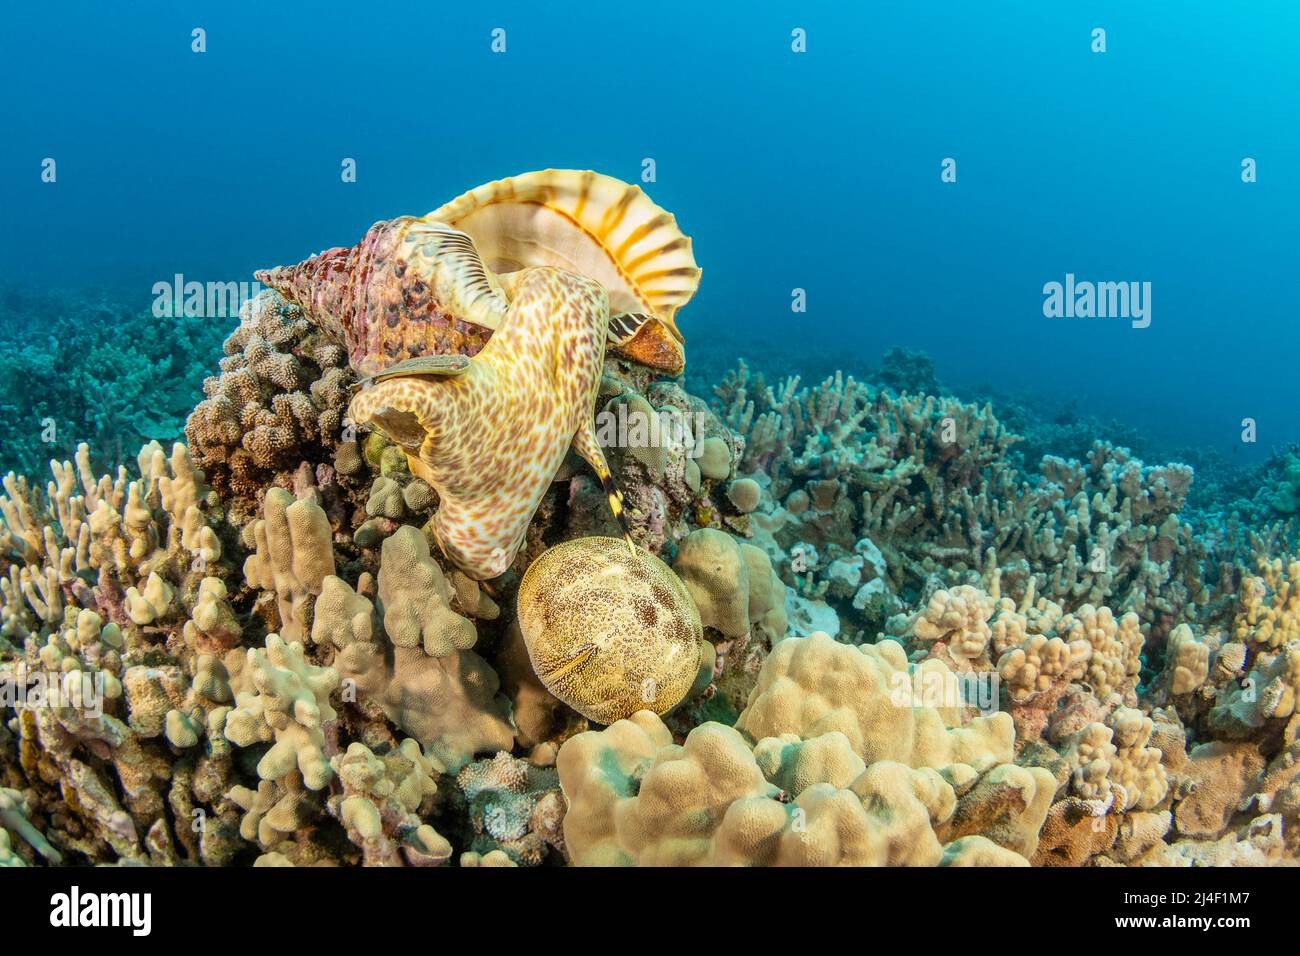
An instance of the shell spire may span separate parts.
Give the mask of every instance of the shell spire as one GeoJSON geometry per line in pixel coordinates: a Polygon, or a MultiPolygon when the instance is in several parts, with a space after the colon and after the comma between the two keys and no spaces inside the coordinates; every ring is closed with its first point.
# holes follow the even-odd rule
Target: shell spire
{"type": "Polygon", "coordinates": [[[298,305],[313,323],[345,342],[351,322],[345,321],[345,316],[350,317],[350,313],[338,307],[345,298],[345,289],[352,282],[357,254],[357,247],[335,247],[326,250],[295,265],[282,266],[256,271],[253,276],[265,286],[274,290],[298,305]]]}
{"type": "Polygon", "coordinates": [[[484,267],[472,240],[463,232],[438,222],[412,217],[401,217],[374,224],[356,246],[332,248],[294,265],[258,271],[254,277],[301,307],[307,319],[345,344],[352,366],[361,374],[372,374],[392,364],[428,354],[476,354],[501,322],[508,306],[496,281],[484,267]]]}

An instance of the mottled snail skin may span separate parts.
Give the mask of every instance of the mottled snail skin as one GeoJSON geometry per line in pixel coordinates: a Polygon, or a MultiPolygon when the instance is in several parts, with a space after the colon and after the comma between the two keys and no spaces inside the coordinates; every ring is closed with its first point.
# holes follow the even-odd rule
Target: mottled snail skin
{"type": "Polygon", "coordinates": [[[536,674],[551,693],[593,721],[607,725],[643,709],[663,714],[679,703],[689,691],[699,672],[703,634],[698,612],[683,583],[662,561],[639,547],[633,556],[623,539],[590,537],[566,542],[543,553],[527,570],[518,593],[519,624],[536,674]]]}
{"type": "Polygon", "coordinates": [[[607,489],[615,516],[621,515],[621,503],[594,429],[594,405],[603,368],[608,307],[604,289],[591,279],[552,268],[530,268],[515,275],[508,315],[482,350],[466,361],[457,356],[428,357],[389,367],[356,394],[349,409],[356,424],[376,427],[405,451],[411,471],[437,489],[440,503],[431,527],[445,555],[469,576],[482,580],[498,576],[511,566],[534,514],[570,445],[589,463],[607,489]]]}
{"type": "Polygon", "coordinates": [[[362,374],[372,374],[400,361],[427,355],[477,354],[503,319],[507,305],[464,233],[443,224],[407,216],[374,224],[355,247],[330,249],[297,264],[256,272],[256,279],[300,306],[309,320],[345,343],[353,369],[362,374]]]}

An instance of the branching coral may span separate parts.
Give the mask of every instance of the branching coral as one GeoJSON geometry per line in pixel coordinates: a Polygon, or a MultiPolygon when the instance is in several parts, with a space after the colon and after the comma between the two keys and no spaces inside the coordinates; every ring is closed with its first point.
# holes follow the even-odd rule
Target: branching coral
{"type": "Polygon", "coordinates": [[[1240,587],[1240,605],[1234,624],[1234,640],[1265,650],[1276,650],[1284,645],[1300,639],[1300,589],[1296,585],[1300,580],[1300,561],[1292,561],[1284,566],[1281,558],[1260,562],[1259,575],[1245,578],[1240,587]]]}
{"type": "Polygon", "coordinates": [[[1179,517],[1190,487],[1191,469],[1181,465],[1146,467],[1124,449],[1097,443],[1083,463],[1046,457],[1036,481],[1022,475],[1007,450],[1019,440],[994,418],[990,409],[932,396],[896,396],[838,376],[809,389],[790,378],[777,390],[750,376],[744,364],[715,390],[724,420],[747,440],[742,467],[758,467],[775,475],[769,493],[779,504],[750,516],[775,560],[802,541],[824,551],[823,567],[830,569],[865,537],[881,549],[889,587],[876,586],[877,595],[835,595],[829,580],[823,593],[849,621],[859,619],[868,628],[884,623],[877,602],[893,595],[932,590],[932,577],[943,587],[970,583],[969,574],[987,563],[1006,569],[1027,564],[1039,594],[1071,610],[1089,603],[1137,613],[1145,624],[1163,628],[1190,618],[1210,597],[1203,578],[1204,545],[1179,517]]]}
{"type": "Polygon", "coordinates": [[[1154,725],[1150,718],[1133,709],[1119,707],[1105,724],[1093,722],[1081,730],[1068,745],[1065,756],[1073,768],[1071,787],[1077,796],[1106,808],[1150,810],[1158,805],[1168,791],[1168,784],[1159,749],[1148,746],[1154,725]]]}
{"type": "Polygon", "coordinates": [[[384,629],[395,647],[421,647],[429,657],[440,657],[473,647],[478,635],[472,622],[451,609],[452,588],[438,564],[431,559],[428,539],[416,529],[407,525],[385,540],[382,549],[382,561],[378,577],[379,597],[384,609],[384,629]]]}
{"type": "Polygon", "coordinates": [[[278,606],[280,632],[290,641],[300,641],[310,629],[313,599],[320,592],[324,578],[333,574],[335,569],[331,530],[325,512],[311,501],[298,501],[285,489],[271,488],[266,493],[262,519],[249,524],[247,534],[257,549],[244,563],[244,574],[248,584],[275,595],[278,606]]]}
{"type": "Polygon", "coordinates": [[[16,790],[0,788],[0,867],[25,865],[23,859],[14,850],[10,835],[23,841],[48,861],[55,864],[62,862],[62,856],[28,820],[26,798],[16,790]]]}
{"type": "Polygon", "coordinates": [[[381,758],[360,742],[352,743],[345,753],[332,757],[331,764],[343,784],[343,793],[330,801],[330,809],[344,824],[352,841],[363,848],[365,865],[437,865],[450,858],[451,846],[431,825],[423,822],[416,811],[438,791],[433,777],[443,769],[424,755],[418,743],[408,737],[393,751],[381,758]]]}
{"type": "Polygon", "coordinates": [[[993,602],[978,589],[970,586],[960,586],[950,591],[941,590],[934,593],[927,608],[916,619],[911,628],[913,637],[919,642],[932,644],[937,641],[943,641],[952,657],[967,660],[981,657],[992,637],[992,632],[987,622],[993,612],[993,602]]]}
{"type": "Polygon", "coordinates": [[[274,742],[258,763],[258,774],[262,779],[276,781],[295,769],[309,789],[320,790],[330,781],[331,769],[326,753],[326,734],[336,716],[328,698],[338,684],[339,676],[333,669],[316,667],[306,661],[301,643],[287,644],[278,634],[267,636],[265,650],[250,649],[236,691],[235,706],[225,719],[226,738],[242,748],[261,742],[274,742]]]}

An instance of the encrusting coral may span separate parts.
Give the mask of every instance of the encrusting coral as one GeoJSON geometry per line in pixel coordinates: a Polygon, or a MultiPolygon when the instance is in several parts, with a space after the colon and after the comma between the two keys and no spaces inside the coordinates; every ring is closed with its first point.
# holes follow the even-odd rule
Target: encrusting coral
{"type": "MultiPolygon", "coordinates": [[[[1300,856],[1300,563],[1281,524],[1248,528],[1189,507],[1191,468],[1146,464],[1111,442],[1021,463],[1022,438],[987,407],[903,387],[923,363],[895,356],[883,388],[839,374],[809,388],[794,377],[772,387],[742,365],[706,402],[673,377],[685,358],[675,318],[700,279],[686,237],[636,189],[592,174],[550,170],[480,187],[427,217],[380,222],[361,243],[273,273],[276,288],[249,301],[179,445],[153,443],[101,475],[102,446],[79,445],[43,479],[5,475],[0,514],[0,865],[500,866],[599,865],[1275,865],[1300,856]],[[565,242],[583,265],[556,261],[565,242]],[[373,285],[347,283],[369,268],[373,285]]],[[[1285,486],[1265,489],[1280,513],[1290,508],[1285,486]]]]}
{"type": "Polygon", "coordinates": [[[515,865],[540,866],[556,853],[563,854],[562,824],[565,808],[554,767],[539,767],[501,752],[494,757],[465,766],[457,776],[457,783],[466,800],[474,834],[469,852],[482,859],[501,852],[515,865]]]}

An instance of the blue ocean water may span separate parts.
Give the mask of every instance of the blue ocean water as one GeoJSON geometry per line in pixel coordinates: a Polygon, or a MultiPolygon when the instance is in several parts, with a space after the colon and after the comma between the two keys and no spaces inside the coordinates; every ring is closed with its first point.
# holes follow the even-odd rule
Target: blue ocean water
{"type": "Polygon", "coordinates": [[[704,283],[680,319],[692,354],[766,356],[774,366],[868,368],[894,345],[927,351],[945,384],[1025,391],[1130,423],[1154,437],[1250,457],[1299,438],[1293,371],[1300,335],[1293,318],[1300,194],[1294,171],[1300,159],[1300,8],[1293,3],[1050,3],[570,4],[263,3],[7,3],[0,40],[0,284],[100,286],[149,306],[155,282],[251,280],[251,271],[357,241],[374,220],[431,210],[472,185],[543,166],[592,168],[634,182],[652,158],[656,180],[643,186],[693,236],[704,283]],[[1044,316],[1044,284],[1077,280],[1150,283],[1150,322],[1044,316]],[[1258,422],[1258,446],[1241,445],[1244,418],[1258,422]],[[42,181],[44,159],[57,161],[57,181],[42,181]],[[205,30],[206,52],[192,52],[193,29],[205,30]],[[341,163],[355,159],[356,182],[343,182],[341,163]],[[1244,159],[1254,159],[1258,181],[1243,182],[1244,159]],[[807,311],[792,312],[793,290],[804,290],[807,311]],[[943,160],[955,160],[956,182],[943,182],[943,160]],[[495,29],[505,30],[505,53],[492,52],[495,29]],[[1097,28],[1105,31],[1106,52],[1093,51],[1097,28]]]}

